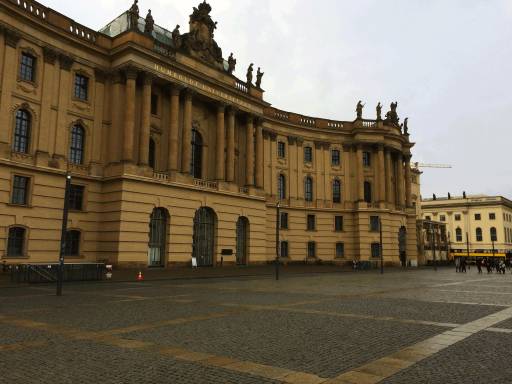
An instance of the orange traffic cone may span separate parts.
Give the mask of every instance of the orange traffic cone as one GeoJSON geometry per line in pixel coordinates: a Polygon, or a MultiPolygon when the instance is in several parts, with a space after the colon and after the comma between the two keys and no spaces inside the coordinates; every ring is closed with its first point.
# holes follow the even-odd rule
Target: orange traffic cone
{"type": "Polygon", "coordinates": [[[141,271],[140,270],[137,276],[137,281],[143,281],[144,279],[143,275],[141,271]]]}

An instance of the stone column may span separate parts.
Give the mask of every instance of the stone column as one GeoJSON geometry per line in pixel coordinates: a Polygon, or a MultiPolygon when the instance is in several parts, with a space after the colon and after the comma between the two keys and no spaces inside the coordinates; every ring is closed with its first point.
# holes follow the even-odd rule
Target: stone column
{"type": "Polygon", "coordinates": [[[255,154],[255,183],[257,188],[264,188],[264,176],[263,178],[264,173],[263,154],[264,151],[263,146],[263,121],[259,119],[256,128],[255,154]]]}
{"type": "Polygon", "coordinates": [[[193,95],[191,91],[187,90],[185,95],[184,114],[184,120],[182,136],[182,160],[181,169],[182,173],[186,174],[190,174],[191,150],[192,121],[192,103],[193,95]]]}
{"type": "Polygon", "coordinates": [[[316,177],[315,178],[315,183],[314,189],[318,206],[318,207],[322,207],[325,199],[325,186],[323,178],[322,180],[323,166],[323,142],[315,142],[314,145],[315,150],[314,157],[314,164],[316,177]]]}
{"type": "MultiPolygon", "coordinates": [[[[333,185],[333,181],[330,176],[331,164],[331,152],[329,143],[324,143],[323,148],[323,168],[322,173],[323,171],[324,185],[324,199],[328,202],[328,206],[332,206],[333,201],[332,190],[333,185]]],[[[342,195],[343,193],[342,189],[341,187],[342,195]]]]}
{"type": "Polygon", "coordinates": [[[111,125],[108,137],[108,151],[107,158],[110,163],[119,162],[122,148],[121,147],[122,141],[118,138],[122,137],[123,117],[121,110],[124,98],[123,93],[123,78],[120,71],[117,70],[112,73],[112,96],[111,119],[111,125]]]}
{"type": "Polygon", "coordinates": [[[8,153],[10,152],[10,144],[12,139],[9,135],[13,133],[10,124],[11,120],[13,114],[11,110],[12,102],[12,92],[14,88],[17,76],[18,67],[17,63],[18,59],[17,52],[17,45],[21,37],[20,35],[12,31],[6,29],[3,31],[5,41],[4,58],[2,78],[1,96],[0,101],[0,157],[8,157],[8,153]]]}
{"type": "Polygon", "coordinates": [[[299,201],[304,199],[304,178],[303,174],[304,162],[304,153],[303,144],[304,140],[300,137],[296,138],[297,146],[297,181],[296,179],[297,185],[297,193],[299,201]]]}
{"type": "Polygon", "coordinates": [[[352,194],[353,196],[352,189],[353,191],[350,170],[351,172],[351,156],[352,148],[350,144],[343,144],[342,167],[344,174],[344,180],[342,188],[343,194],[343,201],[349,201],[349,202],[353,201],[352,194]]]}
{"type": "Polygon", "coordinates": [[[270,153],[271,165],[270,180],[269,182],[271,195],[277,196],[277,182],[278,178],[277,163],[277,134],[274,132],[269,132],[270,143],[270,153]]]}
{"type": "Polygon", "coordinates": [[[43,79],[42,86],[41,115],[38,145],[38,152],[47,156],[49,152],[49,142],[51,126],[51,116],[52,112],[51,107],[54,89],[56,68],[55,65],[57,56],[57,52],[49,48],[45,47],[43,48],[44,60],[43,79]]]}
{"type": "Polygon", "coordinates": [[[397,157],[397,176],[398,206],[403,208],[405,200],[404,181],[404,175],[403,156],[400,152],[397,157]]]}
{"type": "Polygon", "coordinates": [[[139,146],[139,164],[143,166],[148,166],[149,158],[150,125],[151,123],[151,93],[152,83],[153,79],[151,74],[145,72],[144,77],[142,100],[142,114],[140,131],[139,146]]]}
{"type": "Polygon", "coordinates": [[[66,146],[66,142],[69,137],[68,115],[67,113],[71,92],[70,88],[72,80],[70,71],[74,61],[72,57],[61,54],[59,55],[60,73],[59,87],[58,104],[57,123],[55,135],[54,155],[57,158],[64,159],[68,153],[66,146]]]}
{"type": "Polygon", "coordinates": [[[362,151],[363,153],[362,147],[361,145],[357,145],[356,153],[357,159],[356,158],[357,170],[357,178],[356,176],[357,184],[357,200],[361,202],[362,201],[364,201],[364,175],[363,158],[362,151]]]}
{"type": "Polygon", "coordinates": [[[388,204],[392,205],[395,201],[393,194],[392,187],[392,168],[391,153],[389,149],[385,149],[385,168],[386,190],[386,196],[388,204]]]}
{"type": "Polygon", "coordinates": [[[254,186],[254,137],[253,116],[249,115],[247,118],[246,129],[246,186],[254,186]]]}
{"type": "Polygon", "coordinates": [[[376,179],[378,179],[379,202],[384,203],[386,199],[386,191],[385,164],[384,147],[381,143],[378,146],[378,174],[376,179]]]}
{"type": "Polygon", "coordinates": [[[167,166],[169,172],[175,172],[179,170],[178,165],[178,157],[179,147],[178,143],[179,131],[179,105],[180,99],[179,99],[181,88],[175,85],[174,85],[171,87],[170,108],[170,118],[168,140],[168,168],[167,166]]]}
{"type": "Polygon", "coordinates": [[[103,139],[102,135],[103,131],[104,111],[105,95],[105,73],[99,69],[95,69],[95,99],[96,111],[94,119],[94,127],[92,135],[92,151],[91,162],[95,164],[100,164],[102,157],[102,143],[103,139]]]}
{"type": "Polygon", "coordinates": [[[125,70],[126,80],[126,86],[125,115],[124,130],[123,151],[122,160],[125,162],[132,162],[134,153],[134,142],[135,120],[136,89],[137,70],[134,68],[128,68],[125,70]]]}
{"type": "Polygon", "coordinates": [[[288,136],[288,145],[289,167],[289,178],[288,182],[290,199],[296,200],[298,198],[297,177],[298,179],[297,166],[297,147],[296,143],[298,138],[292,136],[288,136]]]}
{"type": "Polygon", "coordinates": [[[217,107],[217,112],[216,135],[216,178],[219,182],[225,180],[225,105],[220,103],[217,107]]]}
{"type": "Polygon", "coordinates": [[[228,119],[227,140],[227,144],[226,177],[226,181],[230,182],[234,182],[235,178],[235,119],[236,113],[235,108],[231,107],[228,112],[228,119]]]}
{"type": "Polygon", "coordinates": [[[410,166],[411,156],[409,155],[405,155],[405,189],[406,207],[412,207],[412,191],[411,186],[412,182],[411,177],[411,164],[410,166]]]}

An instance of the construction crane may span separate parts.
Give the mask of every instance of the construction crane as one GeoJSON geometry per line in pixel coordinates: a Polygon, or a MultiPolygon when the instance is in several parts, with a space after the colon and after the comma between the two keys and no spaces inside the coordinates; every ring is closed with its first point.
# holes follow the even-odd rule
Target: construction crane
{"type": "Polygon", "coordinates": [[[448,164],[435,164],[423,163],[415,162],[414,164],[415,168],[452,168],[452,166],[448,164]]]}

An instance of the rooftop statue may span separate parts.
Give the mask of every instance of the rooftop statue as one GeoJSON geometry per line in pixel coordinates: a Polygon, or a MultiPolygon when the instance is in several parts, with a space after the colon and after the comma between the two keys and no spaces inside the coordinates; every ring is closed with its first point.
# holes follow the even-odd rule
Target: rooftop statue
{"type": "Polygon", "coordinates": [[[261,72],[260,67],[258,67],[257,74],[256,86],[257,88],[261,88],[261,84],[262,78],[264,74],[264,72],[261,72]]]}
{"type": "Polygon", "coordinates": [[[138,0],[134,0],[134,2],[130,8],[128,12],[130,25],[129,26],[130,29],[137,29],[138,25],[139,15],[138,0]]]}
{"type": "Polygon", "coordinates": [[[404,135],[409,135],[408,130],[408,117],[404,119],[403,127],[403,131],[404,135]]]}
{"type": "Polygon", "coordinates": [[[252,84],[253,76],[253,64],[252,62],[248,68],[246,78],[247,76],[247,86],[253,85],[252,84]]]}
{"type": "Polygon", "coordinates": [[[145,19],[145,26],[144,33],[148,34],[152,34],[152,33],[154,29],[154,20],[151,14],[151,9],[149,9],[145,19]]]}
{"type": "Polygon", "coordinates": [[[174,45],[176,49],[180,48],[181,44],[181,40],[180,31],[179,32],[180,25],[176,25],[175,29],[172,32],[172,38],[174,45]]]}
{"type": "Polygon", "coordinates": [[[380,102],[379,102],[376,108],[377,118],[378,121],[382,120],[381,113],[382,115],[382,106],[380,102]]]}
{"type": "Polygon", "coordinates": [[[233,54],[232,52],[228,58],[228,73],[232,75],[235,69],[236,64],[236,60],[233,56],[233,54]]]}
{"type": "Polygon", "coordinates": [[[359,100],[356,107],[357,119],[362,119],[362,118],[363,109],[365,105],[364,103],[363,105],[361,100],[359,100]]]}
{"type": "Polygon", "coordinates": [[[392,102],[390,106],[390,111],[387,112],[386,115],[385,123],[388,125],[392,125],[398,127],[399,127],[399,119],[398,115],[396,111],[398,104],[397,102],[392,102]]]}
{"type": "Polygon", "coordinates": [[[193,12],[190,16],[189,27],[189,33],[181,35],[181,47],[189,54],[200,59],[216,66],[220,69],[224,68],[224,62],[221,49],[214,40],[214,31],[217,27],[217,23],[213,21],[210,15],[212,8],[205,0],[196,7],[193,8],[193,12]]]}

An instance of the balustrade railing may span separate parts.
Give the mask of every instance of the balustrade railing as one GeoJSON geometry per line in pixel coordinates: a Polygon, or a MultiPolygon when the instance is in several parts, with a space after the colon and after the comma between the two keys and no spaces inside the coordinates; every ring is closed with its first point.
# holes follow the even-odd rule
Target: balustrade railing
{"type": "Polygon", "coordinates": [[[87,40],[91,42],[95,42],[96,40],[96,33],[88,28],[81,25],[73,22],[74,21],[71,21],[71,25],[69,27],[69,31],[74,35],[80,38],[87,40]]]}
{"type": "Polygon", "coordinates": [[[249,93],[249,90],[247,84],[242,81],[241,81],[237,79],[235,83],[235,88],[242,92],[247,93],[249,93]]]}
{"type": "Polygon", "coordinates": [[[240,193],[244,194],[248,194],[249,192],[249,188],[247,187],[240,187],[239,190],[240,193]]]}
{"type": "Polygon", "coordinates": [[[316,120],[313,118],[308,117],[304,116],[300,116],[299,119],[299,124],[313,127],[316,126],[316,120]]]}
{"type": "Polygon", "coordinates": [[[372,120],[363,120],[362,125],[366,128],[371,128],[376,127],[377,123],[376,121],[372,120]]]}
{"type": "Polygon", "coordinates": [[[175,56],[175,51],[170,46],[163,43],[155,39],[154,41],[154,45],[153,50],[158,53],[164,56],[174,58],[175,56]]]}
{"type": "Polygon", "coordinates": [[[327,124],[328,127],[331,128],[343,128],[344,126],[342,122],[334,121],[328,121],[327,124]]]}
{"type": "Polygon", "coordinates": [[[48,15],[47,8],[36,2],[28,0],[10,0],[10,1],[22,9],[41,19],[46,20],[48,15]]]}
{"type": "Polygon", "coordinates": [[[194,179],[194,185],[202,188],[216,190],[218,189],[218,183],[213,181],[208,181],[200,179],[194,179]]]}
{"type": "Polygon", "coordinates": [[[153,177],[156,179],[166,181],[168,180],[168,175],[167,173],[159,172],[153,172],[153,177]]]}

